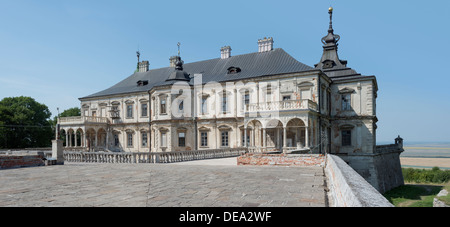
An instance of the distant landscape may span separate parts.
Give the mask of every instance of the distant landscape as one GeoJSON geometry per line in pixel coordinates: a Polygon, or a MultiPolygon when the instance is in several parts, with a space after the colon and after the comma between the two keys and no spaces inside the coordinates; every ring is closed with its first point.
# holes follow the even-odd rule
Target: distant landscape
{"type": "Polygon", "coordinates": [[[433,143],[421,142],[417,142],[413,143],[404,143],[404,151],[401,155],[401,163],[402,167],[407,168],[427,168],[438,167],[441,169],[450,169],[450,142],[433,143]]]}

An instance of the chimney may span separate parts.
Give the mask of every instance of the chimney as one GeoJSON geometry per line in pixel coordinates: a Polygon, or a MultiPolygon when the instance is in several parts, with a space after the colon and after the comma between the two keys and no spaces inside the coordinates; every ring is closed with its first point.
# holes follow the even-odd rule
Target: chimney
{"type": "Polygon", "coordinates": [[[263,52],[272,51],[273,49],[273,42],[274,42],[272,37],[266,38],[265,36],[264,39],[259,39],[258,42],[258,52],[263,52]]]}
{"type": "Polygon", "coordinates": [[[231,57],[231,50],[232,50],[230,46],[225,46],[221,48],[221,59],[226,59],[231,57]]]}
{"type": "Polygon", "coordinates": [[[149,71],[149,61],[143,61],[138,63],[139,72],[145,72],[149,71]]]}
{"type": "Polygon", "coordinates": [[[170,67],[175,67],[176,65],[176,63],[178,56],[172,56],[169,58],[170,62],[170,67]]]}

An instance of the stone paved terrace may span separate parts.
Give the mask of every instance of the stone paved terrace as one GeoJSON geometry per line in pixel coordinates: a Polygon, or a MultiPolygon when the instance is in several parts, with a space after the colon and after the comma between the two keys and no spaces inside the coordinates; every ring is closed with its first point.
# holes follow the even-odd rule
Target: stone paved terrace
{"type": "Polygon", "coordinates": [[[85,207],[89,206],[112,207],[255,207],[321,207],[326,206],[324,187],[325,179],[323,168],[319,167],[280,167],[258,166],[236,166],[236,158],[227,158],[170,164],[103,164],[81,163],[67,163],[62,166],[47,166],[0,170],[0,207],[10,206],[31,207],[39,206],[50,207],[85,207]]]}

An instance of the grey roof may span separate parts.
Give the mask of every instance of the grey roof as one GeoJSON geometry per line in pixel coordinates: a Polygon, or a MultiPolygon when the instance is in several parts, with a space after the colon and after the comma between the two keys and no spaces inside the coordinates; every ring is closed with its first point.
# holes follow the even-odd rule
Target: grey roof
{"type": "MultiPolygon", "coordinates": [[[[235,56],[225,59],[218,58],[214,59],[184,64],[182,69],[193,77],[194,74],[203,74],[202,81],[204,84],[212,81],[221,82],[248,79],[257,77],[316,70],[312,67],[306,65],[296,60],[282,49],[278,48],[271,51],[265,52],[258,52],[235,56]],[[242,70],[238,73],[232,74],[228,74],[229,67],[238,67],[242,70]]],[[[83,99],[104,96],[149,91],[154,87],[173,84],[177,81],[166,81],[175,70],[175,67],[166,67],[164,68],[154,69],[147,72],[137,72],[111,87],[107,89],[91,95],[79,99],[83,99]],[[144,86],[137,86],[137,82],[147,80],[148,84],[144,86]]],[[[193,79],[189,82],[192,83],[193,79]]]]}

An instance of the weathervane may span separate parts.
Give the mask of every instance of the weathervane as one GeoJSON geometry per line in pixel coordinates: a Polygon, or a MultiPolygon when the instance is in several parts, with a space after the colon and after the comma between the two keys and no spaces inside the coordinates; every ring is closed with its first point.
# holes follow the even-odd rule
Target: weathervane
{"type": "Polygon", "coordinates": [[[139,49],[136,53],[137,54],[138,64],[140,60],[140,54],[139,49]]]}

